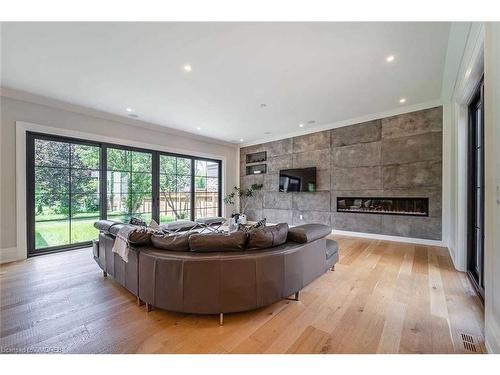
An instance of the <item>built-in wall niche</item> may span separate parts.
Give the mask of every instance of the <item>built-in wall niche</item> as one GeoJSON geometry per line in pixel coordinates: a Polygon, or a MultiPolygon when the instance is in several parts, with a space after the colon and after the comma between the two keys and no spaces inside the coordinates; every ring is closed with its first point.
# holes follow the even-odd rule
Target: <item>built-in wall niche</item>
{"type": "Polygon", "coordinates": [[[415,216],[420,216],[425,217],[429,215],[429,198],[417,197],[419,198],[385,197],[382,198],[378,197],[337,197],[337,212],[362,213],[415,216]]]}
{"type": "Polygon", "coordinates": [[[266,151],[262,151],[262,152],[253,153],[249,154],[246,155],[246,162],[247,164],[254,163],[259,163],[263,162],[267,160],[267,153],[266,151]]]}
{"type": "Polygon", "coordinates": [[[267,171],[267,165],[265,164],[257,164],[253,165],[250,165],[246,166],[246,175],[252,175],[261,174],[265,174],[267,171]]]}

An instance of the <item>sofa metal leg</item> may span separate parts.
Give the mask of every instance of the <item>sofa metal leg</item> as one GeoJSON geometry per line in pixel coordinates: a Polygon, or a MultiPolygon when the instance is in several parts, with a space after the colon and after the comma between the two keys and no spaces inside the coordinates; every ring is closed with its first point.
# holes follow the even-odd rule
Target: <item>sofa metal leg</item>
{"type": "Polygon", "coordinates": [[[146,311],[149,312],[151,311],[153,306],[151,304],[147,303],[145,304],[146,306],[146,311]]]}
{"type": "Polygon", "coordinates": [[[105,271],[103,271],[103,277],[107,278],[105,277],[107,277],[107,272],[105,271]]]}
{"type": "Polygon", "coordinates": [[[142,306],[144,303],[138,296],[137,298],[137,304],[138,306],[142,306]]]}
{"type": "Polygon", "coordinates": [[[224,315],[225,314],[221,313],[219,315],[219,324],[222,326],[224,323],[224,315]]]}
{"type": "Polygon", "coordinates": [[[297,291],[294,296],[294,300],[297,301],[299,301],[299,291],[297,291]]]}

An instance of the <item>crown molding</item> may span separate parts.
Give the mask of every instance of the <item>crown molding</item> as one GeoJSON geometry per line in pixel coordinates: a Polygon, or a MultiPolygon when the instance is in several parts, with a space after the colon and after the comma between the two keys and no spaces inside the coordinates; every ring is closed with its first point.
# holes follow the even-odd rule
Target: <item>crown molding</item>
{"type": "Polygon", "coordinates": [[[337,122],[316,126],[310,128],[265,138],[261,138],[253,141],[243,143],[239,145],[240,148],[284,139],[294,137],[310,134],[318,132],[361,123],[384,118],[408,113],[440,106],[444,104],[441,98],[434,100],[412,105],[403,106],[385,111],[371,114],[337,122]]]}
{"type": "Polygon", "coordinates": [[[199,135],[176,129],[171,128],[157,124],[142,121],[86,107],[31,93],[7,87],[0,87],[0,97],[4,97],[34,104],[55,108],[88,116],[127,125],[133,126],[177,136],[188,138],[195,140],[224,146],[237,149],[238,145],[234,143],[228,142],[213,138],[199,135]]]}

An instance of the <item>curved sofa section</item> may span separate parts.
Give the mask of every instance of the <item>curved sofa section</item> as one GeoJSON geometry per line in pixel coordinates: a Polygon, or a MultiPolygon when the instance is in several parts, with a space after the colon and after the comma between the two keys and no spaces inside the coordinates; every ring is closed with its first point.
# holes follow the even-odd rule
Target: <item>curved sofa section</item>
{"type": "MultiPolygon", "coordinates": [[[[289,241],[282,245],[264,250],[247,250],[236,252],[213,252],[207,253],[188,251],[169,251],[158,249],[152,246],[132,247],[126,263],[118,254],[111,252],[117,231],[123,224],[101,221],[94,225],[100,230],[98,246],[94,246],[94,258],[106,275],[110,276],[148,305],[171,311],[201,314],[215,314],[247,311],[266,306],[288,297],[298,292],[333,266],[338,260],[338,243],[317,234],[305,239],[305,243],[289,241]]],[[[305,228],[308,233],[312,233],[309,228],[305,228]]]]}
{"type": "Polygon", "coordinates": [[[327,270],[325,251],[325,239],[319,239],[310,243],[300,244],[285,244],[269,250],[231,253],[178,253],[147,249],[139,251],[139,296],[144,302],[166,310],[189,313],[212,314],[247,311],[268,305],[290,296],[300,290],[327,270]]]}

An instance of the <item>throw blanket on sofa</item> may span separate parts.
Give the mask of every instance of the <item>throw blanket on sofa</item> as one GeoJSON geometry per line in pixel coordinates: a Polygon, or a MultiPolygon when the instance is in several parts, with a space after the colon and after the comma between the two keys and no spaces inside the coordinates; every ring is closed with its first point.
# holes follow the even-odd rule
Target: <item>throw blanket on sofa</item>
{"type": "Polygon", "coordinates": [[[113,245],[112,252],[117,253],[124,261],[128,263],[128,256],[130,248],[129,242],[129,238],[130,234],[136,230],[136,227],[126,225],[119,229],[118,233],[116,234],[116,238],[113,245]]]}

